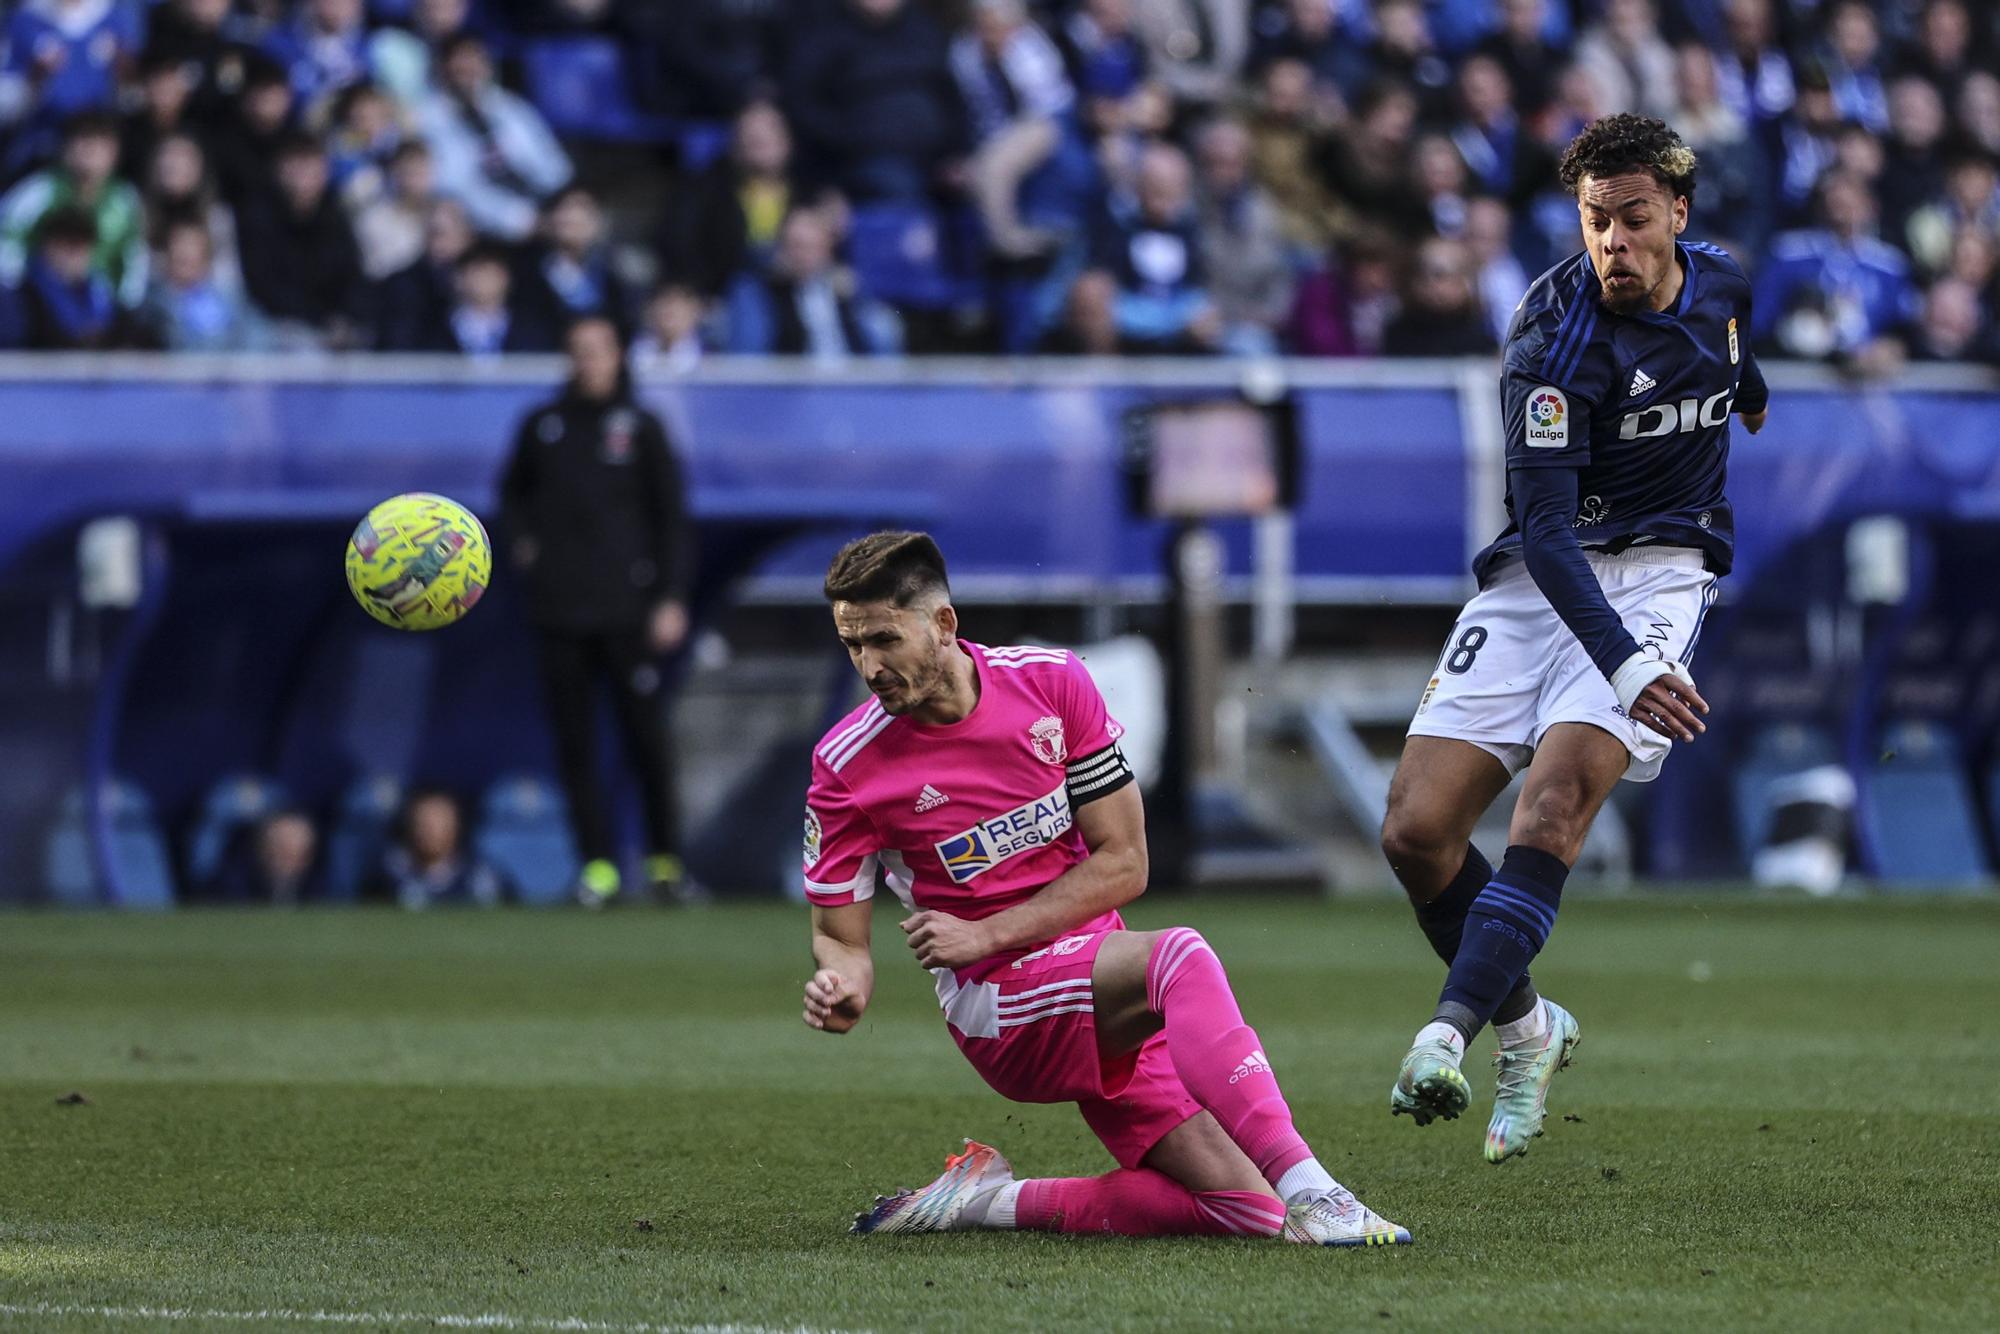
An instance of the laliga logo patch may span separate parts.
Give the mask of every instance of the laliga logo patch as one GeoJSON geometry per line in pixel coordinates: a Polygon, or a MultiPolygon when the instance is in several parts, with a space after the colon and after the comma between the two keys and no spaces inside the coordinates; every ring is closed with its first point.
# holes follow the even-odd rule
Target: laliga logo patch
{"type": "Polygon", "coordinates": [[[1550,385],[1534,390],[1526,406],[1525,441],[1529,448],[1564,448],[1568,441],[1567,418],[1569,414],[1566,394],[1550,385]]]}
{"type": "Polygon", "coordinates": [[[805,810],[803,856],[805,866],[809,869],[817,864],[821,858],[822,824],[816,812],[809,806],[805,810]]]}
{"type": "Polygon", "coordinates": [[[1739,348],[1737,320],[1733,317],[1728,321],[1727,330],[1727,335],[1730,363],[1735,366],[1739,361],[1739,348]]]}
{"type": "Polygon", "coordinates": [[[1059,717],[1051,715],[1042,717],[1031,726],[1029,733],[1031,745],[1038,759],[1047,764],[1056,765],[1064,762],[1067,754],[1063,725],[1059,717]]]}

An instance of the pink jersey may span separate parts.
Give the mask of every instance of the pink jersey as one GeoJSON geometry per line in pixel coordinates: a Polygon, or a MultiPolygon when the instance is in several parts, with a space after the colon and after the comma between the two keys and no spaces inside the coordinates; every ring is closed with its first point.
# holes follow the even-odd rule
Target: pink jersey
{"type": "MultiPolygon", "coordinates": [[[[813,904],[830,907],[870,898],[879,866],[891,888],[906,905],[978,920],[1024,901],[1088,855],[1071,807],[1070,767],[1110,748],[1122,734],[1085,666],[1068,650],[1034,647],[989,648],[960,640],[980,680],[980,698],[970,715],[955,724],[936,726],[888,715],[873,698],[830,731],[815,751],[805,822],[804,869],[806,895],[813,904]]],[[[1075,935],[1117,926],[1115,913],[1072,929],[1075,935]]],[[[997,962],[987,961],[960,974],[977,977],[997,962]]]]}

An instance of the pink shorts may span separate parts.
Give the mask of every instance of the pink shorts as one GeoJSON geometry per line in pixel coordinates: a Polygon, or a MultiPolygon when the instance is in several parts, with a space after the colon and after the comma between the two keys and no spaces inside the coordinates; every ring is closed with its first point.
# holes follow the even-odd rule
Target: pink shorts
{"type": "Polygon", "coordinates": [[[1162,1034],[1149,1039],[1138,1051],[1107,1061],[1098,1055],[1091,973],[1108,930],[1064,937],[1041,950],[995,967],[982,965],[983,980],[965,981],[946,1007],[952,1035],[969,1062],[996,1091],[1016,1102],[1076,1102],[1087,1123],[1121,1167],[1135,1168],[1161,1139],[1201,1110],[1174,1072],[1162,1034]]]}

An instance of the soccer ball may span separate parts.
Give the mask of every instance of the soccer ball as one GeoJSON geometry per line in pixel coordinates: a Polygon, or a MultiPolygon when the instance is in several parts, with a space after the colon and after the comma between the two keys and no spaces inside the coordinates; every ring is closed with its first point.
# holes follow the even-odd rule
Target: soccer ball
{"type": "Polygon", "coordinates": [[[394,628],[413,631],[433,630],[457,621],[476,604],[490,582],[492,555],[487,533],[474,514],[447,498],[430,493],[408,493],[388,499],[372,509],[356,528],[345,551],[346,582],[363,608],[375,619],[394,628]]]}

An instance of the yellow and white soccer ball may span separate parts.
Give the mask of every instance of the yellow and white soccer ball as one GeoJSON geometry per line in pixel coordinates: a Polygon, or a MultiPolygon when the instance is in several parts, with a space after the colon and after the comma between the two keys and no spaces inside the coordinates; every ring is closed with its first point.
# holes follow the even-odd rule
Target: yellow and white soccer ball
{"type": "Polygon", "coordinates": [[[492,553],[487,533],[474,514],[446,497],[428,493],[406,493],[376,505],[356,528],[347,546],[344,566],[348,585],[364,609],[377,620],[396,629],[418,631],[437,629],[461,619],[478,601],[491,581],[492,553]]]}

